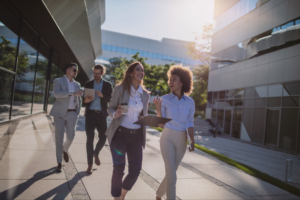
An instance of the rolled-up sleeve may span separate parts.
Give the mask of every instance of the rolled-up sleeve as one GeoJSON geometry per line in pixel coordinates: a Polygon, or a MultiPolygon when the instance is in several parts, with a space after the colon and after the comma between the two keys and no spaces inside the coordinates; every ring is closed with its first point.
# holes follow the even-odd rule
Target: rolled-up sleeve
{"type": "Polygon", "coordinates": [[[192,102],[191,102],[190,106],[191,106],[188,117],[187,126],[187,128],[194,127],[194,117],[195,109],[195,105],[194,101],[192,102]]]}

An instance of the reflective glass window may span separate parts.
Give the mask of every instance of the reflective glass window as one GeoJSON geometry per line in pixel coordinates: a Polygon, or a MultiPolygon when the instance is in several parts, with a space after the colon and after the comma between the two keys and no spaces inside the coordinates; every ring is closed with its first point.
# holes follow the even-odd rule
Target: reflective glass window
{"type": "Polygon", "coordinates": [[[266,107],[267,105],[267,99],[265,98],[256,98],[255,101],[255,107],[266,107]]]}
{"type": "Polygon", "coordinates": [[[219,95],[218,91],[214,92],[213,93],[213,99],[216,100],[214,99],[219,99],[219,95]]]}
{"type": "Polygon", "coordinates": [[[297,128],[298,122],[298,115],[299,109],[293,108],[283,108],[281,111],[281,115],[280,134],[279,147],[286,150],[295,151],[296,149],[297,128]]]}
{"type": "Polygon", "coordinates": [[[246,107],[254,107],[254,99],[247,99],[243,100],[243,106],[246,107]]]}
{"type": "Polygon", "coordinates": [[[227,90],[225,96],[226,99],[233,99],[234,97],[234,90],[227,90]]]}
{"type": "Polygon", "coordinates": [[[17,50],[18,36],[12,31],[2,23],[0,21],[0,67],[13,71],[15,71],[15,63],[17,50]]]}
{"type": "Polygon", "coordinates": [[[244,89],[236,89],[235,92],[235,98],[243,98],[244,96],[244,89]]]}
{"type": "Polygon", "coordinates": [[[47,57],[49,58],[50,53],[50,49],[48,45],[42,40],[41,39],[39,49],[40,51],[36,70],[35,89],[34,93],[33,106],[32,113],[39,112],[44,110],[43,105],[44,107],[45,95],[48,66],[48,61],[47,57]]]}
{"type": "Polygon", "coordinates": [[[299,103],[299,96],[292,96],[290,97],[283,97],[283,105],[281,106],[286,107],[299,107],[300,103],[299,105],[300,101],[299,103]]]}
{"type": "Polygon", "coordinates": [[[19,47],[19,51],[17,67],[17,71],[14,97],[13,106],[12,118],[19,117],[23,115],[31,114],[32,99],[33,93],[33,85],[36,66],[37,57],[38,37],[34,31],[23,21],[21,31],[21,36],[22,42],[19,47]]]}
{"type": "Polygon", "coordinates": [[[241,124],[242,113],[242,109],[240,108],[234,108],[233,111],[233,117],[232,128],[232,132],[231,136],[235,138],[240,138],[241,124]]]}
{"type": "Polygon", "coordinates": [[[0,121],[8,120],[9,118],[9,113],[11,105],[11,101],[12,89],[14,78],[14,74],[6,72],[0,69],[0,121]]]}
{"type": "Polygon", "coordinates": [[[234,106],[239,107],[243,106],[243,99],[234,99],[234,106]]]}
{"type": "Polygon", "coordinates": [[[245,88],[244,93],[244,98],[251,98],[255,97],[255,89],[251,87],[252,88],[245,88]]]}
{"type": "Polygon", "coordinates": [[[216,124],[216,118],[217,110],[216,109],[212,109],[212,119],[216,124]]]}
{"type": "Polygon", "coordinates": [[[241,130],[240,139],[251,141],[252,129],[253,113],[253,109],[251,108],[245,108],[243,109],[242,118],[241,130]]]}
{"type": "Polygon", "coordinates": [[[223,130],[223,124],[224,114],[224,110],[218,110],[217,115],[217,126],[222,132],[223,130]]]}
{"type": "Polygon", "coordinates": [[[262,144],[264,143],[265,124],[266,114],[266,109],[264,108],[256,108],[255,110],[254,108],[253,121],[252,132],[251,141],[254,142],[262,144]]]}
{"type": "Polygon", "coordinates": [[[275,97],[273,98],[268,98],[268,102],[267,106],[270,107],[281,107],[281,97],[275,97]]]}
{"type": "Polygon", "coordinates": [[[219,99],[225,99],[225,91],[220,91],[219,94],[219,99]]]}
{"type": "Polygon", "coordinates": [[[259,87],[255,87],[255,96],[258,97],[267,97],[268,95],[268,86],[257,86],[259,87]]]}
{"type": "Polygon", "coordinates": [[[269,85],[268,93],[268,97],[280,97],[282,96],[282,92],[283,88],[282,84],[276,84],[274,85],[269,85]]]}
{"type": "Polygon", "coordinates": [[[294,82],[290,83],[285,83],[284,85],[284,89],[283,96],[298,95],[300,96],[300,82],[294,82]]]}
{"type": "Polygon", "coordinates": [[[224,106],[229,107],[233,107],[234,106],[233,102],[235,101],[232,100],[226,100],[226,105],[224,106]]]}

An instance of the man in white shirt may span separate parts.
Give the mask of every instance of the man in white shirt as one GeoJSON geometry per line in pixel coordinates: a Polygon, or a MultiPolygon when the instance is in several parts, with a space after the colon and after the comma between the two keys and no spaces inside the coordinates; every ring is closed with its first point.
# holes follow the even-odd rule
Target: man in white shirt
{"type": "Polygon", "coordinates": [[[56,99],[50,112],[50,115],[54,117],[55,133],[56,149],[56,153],[57,161],[58,165],[56,171],[61,173],[62,163],[62,158],[64,158],[65,162],[69,162],[68,150],[74,138],[75,134],[76,126],[81,107],[81,97],[83,93],[80,89],[80,84],[74,80],[78,73],[78,65],[74,63],[66,64],[65,71],[66,69],[66,75],[60,78],[54,79],[53,90],[53,94],[56,99]],[[64,143],[64,131],[66,129],[66,140],[64,143]]]}

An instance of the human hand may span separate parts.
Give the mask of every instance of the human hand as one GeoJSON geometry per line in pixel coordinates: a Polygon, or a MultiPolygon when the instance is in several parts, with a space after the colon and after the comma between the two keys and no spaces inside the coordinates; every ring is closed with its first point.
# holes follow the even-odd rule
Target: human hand
{"type": "Polygon", "coordinates": [[[96,91],[96,93],[99,97],[103,98],[103,95],[100,91],[96,91]]]}
{"type": "Polygon", "coordinates": [[[119,105],[117,110],[116,111],[115,117],[118,118],[122,115],[122,111],[126,110],[122,108],[121,105],[119,105]]]}
{"type": "Polygon", "coordinates": [[[162,100],[160,99],[158,95],[157,96],[157,97],[153,99],[153,102],[157,109],[160,108],[161,108],[161,104],[162,100]]]}
{"type": "Polygon", "coordinates": [[[165,126],[165,123],[162,123],[158,124],[159,127],[162,128],[165,126]]]}
{"type": "Polygon", "coordinates": [[[190,146],[189,147],[189,151],[191,152],[195,150],[194,147],[194,142],[191,142],[190,146]]]}
{"type": "Polygon", "coordinates": [[[94,101],[94,97],[93,97],[89,95],[86,95],[88,96],[84,99],[84,103],[90,103],[93,99],[94,101]]]}
{"type": "Polygon", "coordinates": [[[77,96],[81,97],[83,93],[83,91],[81,90],[77,90],[79,91],[73,92],[73,96],[77,96]]]}

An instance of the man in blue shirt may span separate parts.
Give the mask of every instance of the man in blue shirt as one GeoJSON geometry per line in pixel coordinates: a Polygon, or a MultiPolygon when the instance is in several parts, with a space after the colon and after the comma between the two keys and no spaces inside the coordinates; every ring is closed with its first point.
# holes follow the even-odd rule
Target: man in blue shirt
{"type": "Polygon", "coordinates": [[[86,173],[91,175],[92,173],[93,157],[95,160],[95,164],[99,166],[100,164],[99,154],[105,143],[106,139],[105,133],[107,129],[107,119],[106,119],[108,115],[107,110],[107,103],[110,101],[112,92],[112,87],[111,83],[102,79],[102,76],[106,73],[106,68],[102,65],[98,64],[92,68],[93,70],[94,79],[85,83],[85,88],[95,89],[95,98],[89,95],[83,100],[86,105],[85,115],[86,119],[85,122],[85,126],[87,138],[86,148],[87,152],[87,157],[88,167],[86,173]],[[94,141],[95,129],[96,127],[99,135],[99,139],[94,150],[94,144],[93,146],[94,141]]]}

